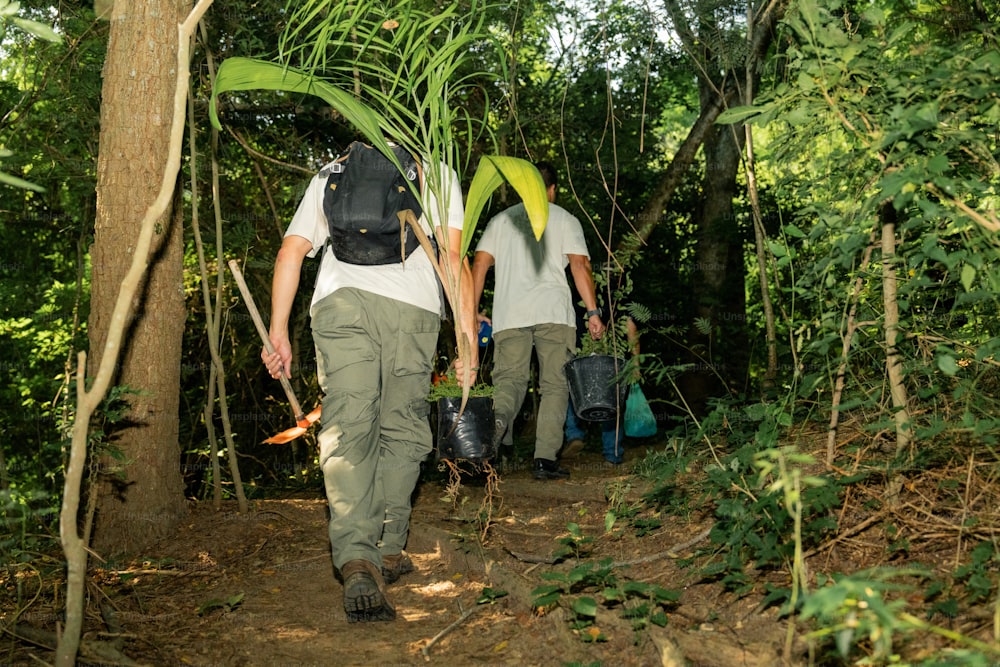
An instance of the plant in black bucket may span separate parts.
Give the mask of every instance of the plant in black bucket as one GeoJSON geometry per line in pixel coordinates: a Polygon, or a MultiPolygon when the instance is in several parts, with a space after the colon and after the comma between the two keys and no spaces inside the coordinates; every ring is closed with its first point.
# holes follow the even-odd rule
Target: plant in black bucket
{"type": "Polygon", "coordinates": [[[493,464],[497,454],[494,433],[493,390],[492,385],[478,384],[472,387],[465,408],[461,410],[462,390],[452,373],[436,378],[427,399],[437,405],[437,457],[443,469],[447,467],[449,474],[449,483],[446,489],[446,497],[456,504],[461,491],[461,478],[463,473],[483,476],[485,492],[480,509],[476,518],[479,523],[481,539],[485,539],[494,515],[494,502],[499,499],[499,476],[493,464]],[[471,465],[472,471],[462,469],[465,462],[471,465]]]}
{"type": "Polygon", "coordinates": [[[574,410],[579,418],[588,421],[600,422],[615,419],[618,412],[624,408],[627,397],[628,385],[619,381],[626,363],[622,358],[610,355],[593,353],[574,357],[564,367],[574,410]]]}
{"type": "Polygon", "coordinates": [[[624,409],[630,382],[622,379],[629,377],[634,371],[636,361],[631,354],[626,355],[632,338],[628,314],[619,317],[613,326],[608,327],[602,339],[594,340],[588,335],[583,335],[577,355],[566,364],[564,368],[574,409],[580,419],[599,422],[615,419],[619,411],[624,409]]]}
{"type": "Polygon", "coordinates": [[[493,389],[492,385],[477,384],[471,388],[464,410],[461,410],[462,390],[452,373],[437,379],[430,389],[429,400],[437,405],[437,456],[443,460],[466,460],[476,463],[492,460],[495,456],[493,437],[494,425],[492,395],[493,389]]]}

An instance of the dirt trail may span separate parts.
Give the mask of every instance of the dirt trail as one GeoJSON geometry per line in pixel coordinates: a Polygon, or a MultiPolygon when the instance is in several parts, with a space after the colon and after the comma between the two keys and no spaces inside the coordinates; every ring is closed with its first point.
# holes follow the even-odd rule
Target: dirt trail
{"type": "MultiPolygon", "coordinates": [[[[585,454],[571,465],[571,479],[557,482],[535,482],[527,468],[508,468],[503,475],[493,521],[484,546],[477,538],[484,486],[464,477],[457,500],[447,499],[444,482],[422,482],[415,500],[409,550],[417,570],[389,587],[389,596],[399,618],[391,623],[348,624],[343,609],[341,584],[335,579],[327,547],[325,502],[320,489],[300,497],[257,501],[248,515],[239,515],[229,506],[216,513],[208,503],[192,504],[191,515],[175,538],[151,551],[160,559],[95,572],[91,580],[92,603],[100,597],[111,605],[127,638],[122,651],[138,663],[153,665],[522,665],[595,664],[628,666],[673,665],[709,666],[774,664],[783,634],[771,611],[757,612],[751,599],[733,602],[711,587],[687,585],[689,576],[667,552],[697,536],[708,524],[668,524],[643,538],[628,530],[604,533],[607,484],[625,480],[624,469],[605,466],[598,455],[585,454]],[[594,624],[604,641],[583,641],[597,630],[572,631],[568,612],[560,607],[542,615],[533,608],[533,589],[546,582],[544,572],[568,573],[575,562],[549,563],[572,522],[580,526],[594,562],[602,558],[633,565],[614,568],[617,576],[681,591],[681,599],[669,609],[667,627],[651,625],[637,633],[620,613],[600,608],[594,624]],[[487,589],[507,592],[490,603],[476,604],[487,589]]],[[[32,664],[29,651],[47,661],[52,654],[20,645],[6,656],[10,662],[32,664]]],[[[95,613],[86,626],[92,639],[105,627],[95,613]]],[[[641,453],[629,450],[626,465],[641,453]]]]}

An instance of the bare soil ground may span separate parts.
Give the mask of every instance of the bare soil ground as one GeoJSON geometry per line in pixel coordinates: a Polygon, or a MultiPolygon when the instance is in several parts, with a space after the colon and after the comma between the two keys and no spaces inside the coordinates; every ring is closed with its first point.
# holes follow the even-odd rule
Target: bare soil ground
{"type": "MultiPolygon", "coordinates": [[[[150,550],[157,559],[91,567],[86,641],[117,644],[121,655],[94,655],[86,645],[79,664],[208,665],[580,665],[725,667],[779,665],[787,627],[775,608],[762,605],[763,585],[753,594],[736,599],[717,584],[700,582],[693,567],[683,568],[684,559],[706,543],[712,515],[694,512],[686,523],[665,517],[661,526],[640,537],[635,530],[605,529],[609,490],[637,499],[644,490],[627,469],[646,452],[628,448],[625,466],[609,467],[596,452],[584,452],[569,465],[572,475],[567,481],[536,482],[526,466],[504,469],[485,541],[481,539],[484,486],[478,478],[466,478],[449,494],[447,476],[422,482],[416,495],[408,550],[417,569],[387,589],[399,616],[395,622],[348,624],[342,605],[342,589],[331,565],[326,532],[327,508],[321,488],[292,497],[254,501],[251,512],[241,515],[229,503],[219,512],[208,503],[192,503],[189,517],[176,537],[150,550]],[[536,610],[532,591],[546,582],[545,573],[566,574],[580,563],[572,558],[553,562],[572,522],[591,538],[589,560],[611,559],[618,579],[653,583],[679,592],[679,599],[667,608],[667,626],[649,625],[639,631],[618,611],[599,608],[593,627],[573,630],[567,609],[536,610]],[[505,593],[486,603],[489,591],[505,593]]],[[[61,583],[46,579],[44,589],[23,581],[22,599],[38,596],[15,610],[8,597],[0,608],[5,624],[53,632],[61,610],[61,583]]],[[[6,635],[0,649],[0,664],[34,665],[53,662],[44,635],[26,641],[6,635]]],[[[824,561],[823,570],[853,571],[863,564],[845,557],[871,558],[864,550],[839,550],[841,562],[824,561]]],[[[808,662],[804,646],[797,642],[794,665],[808,662]]]]}

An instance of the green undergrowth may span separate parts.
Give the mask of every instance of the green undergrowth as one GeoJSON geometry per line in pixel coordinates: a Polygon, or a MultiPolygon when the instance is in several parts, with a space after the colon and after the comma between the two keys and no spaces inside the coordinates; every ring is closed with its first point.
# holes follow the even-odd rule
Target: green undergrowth
{"type": "Polygon", "coordinates": [[[665,446],[635,465],[636,482],[649,487],[639,503],[615,506],[613,492],[608,501],[619,520],[631,521],[639,535],[643,524],[635,518],[647,515],[712,522],[708,538],[680,563],[695,584],[720,585],[736,597],[759,596],[761,607],[778,606],[783,617],[807,639],[817,657],[826,655],[837,664],[996,664],[1000,651],[996,645],[953,630],[959,617],[976,618],[980,610],[1000,610],[997,590],[1000,553],[987,504],[966,503],[966,498],[990,496],[997,459],[992,439],[996,424],[976,428],[961,415],[947,424],[936,423],[941,417],[927,416],[916,428],[928,436],[917,450],[899,455],[879,441],[880,429],[860,423],[833,465],[825,465],[826,424],[805,414],[795,415],[785,404],[747,404],[720,401],[694,432],[679,428],[667,435],[665,446]],[[852,572],[822,571],[822,559],[806,568],[807,554],[824,554],[841,539],[863,533],[865,542],[877,544],[852,572]],[[905,654],[928,644],[930,635],[941,648],[938,662],[906,662],[905,654]],[[933,516],[945,516],[927,536],[918,529],[933,516]],[[927,520],[912,520],[926,510],[927,520]]]}
{"type": "Polygon", "coordinates": [[[615,565],[610,557],[595,561],[591,556],[593,537],[585,534],[577,523],[571,523],[567,525],[568,535],[560,539],[561,546],[555,553],[555,564],[568,564],[570,569],[554,568],[541,574],[541,579],[547,582],[532,590],[533,606],[542,614],[558,606],[566,610],[570,627],[584,642],[599,642],[608,641],[603,631],[596,625],[597,609],[602,608],[617,614],[628,622],[637,636],[651,625],[663,627],[668,623],[667,612],[674,609],[681,592],[654,584],[629,579],[623,572],[625,568],[615,565]]]}

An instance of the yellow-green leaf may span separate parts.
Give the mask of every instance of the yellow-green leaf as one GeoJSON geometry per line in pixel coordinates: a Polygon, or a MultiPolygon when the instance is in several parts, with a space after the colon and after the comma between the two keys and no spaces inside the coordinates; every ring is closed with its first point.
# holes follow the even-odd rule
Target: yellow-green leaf
{"type": "Polygon", "coordinates": [[[963,286],[968,293],[971,289],[977,273],[976,268],[968,264],[963,264],[961,271],[961,281],[963,286]]]}
{"type": "Polygon", "coordinates": [[[466,254],[479,218],[494,190],[506,180],[517,192],[524,203],[536,239],[540,239],[547,223],[548,215],[548,199],[544,182],[540,174],[533,164],[523,159],[503,156],[484,156],[480,162],[469,189],[466,206],[463,229],[462,256],[466,254]]]}
{"type": "Polygon", "coordinates": [[[936,357],[937,367],[948,376],[954,377],[959,372],[960,368],[955,358],[946,354],[941,354],[936,357]]]}
{"type": "Polygon", "coordinates": [[[56,43],[62,43],[62,38],[51,26],[27,19],[19,18],[14,18],[10,20],[23,30],[35,36],[48,41],[56,43]]]}
{"type": "Polygon", "coordinates": [[[15,187],[40,192],[45,192],[45,188],[25,180],[1,171],[0,172],[0,184],[6,184],[15,187]]]}

